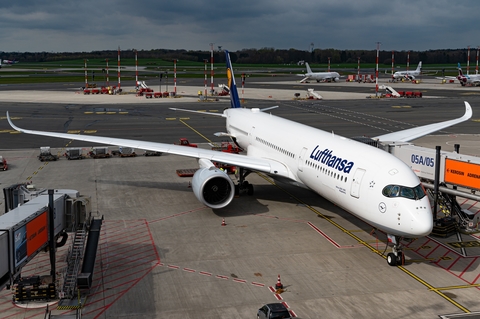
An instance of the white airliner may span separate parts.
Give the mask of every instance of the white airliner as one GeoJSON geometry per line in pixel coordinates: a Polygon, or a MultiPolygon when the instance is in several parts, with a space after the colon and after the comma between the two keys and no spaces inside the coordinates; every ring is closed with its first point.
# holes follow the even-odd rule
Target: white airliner
{"type": "Polygon", "coordinates": [[[415,77],[417,77],[421,75],[422,62],[420,61],[416,69],[417,70],[409,71],[398,71],[393,74],[393,80],[400,80],[405,79],[411,81],[415,79],[415,77]]]}
{"type": "MultiPolygon", "coordinates": [[[[231,108],[225,109],[222,114],[184,110],[190,112],[222,117],[226,119],[226,133],[216,133],[217,136],[228,136],[240,147],[246,151],[246,155],[234,154],[211,150],[160,143],[126,139],[37,131],[19,128],[13,124],[7,111],[7,119],[12,128],[23,133],[77,140],[155,151],[197,158],[200,169],[194,174],[191,185],[196,198],[205,205],[214,209],[220,209],[231,203],[236,193],[245,192],[249,195],[253,194],[253,186],[244,179],[252,172],[265,173],[274,179],[310,189],[376,228],[388,234],[389,240],[393,245],[393,251],[386,256],[389,265],[403,264],[404,260],[400,241],[401,237],[414,238],[428,235],[433,229],[433,219],[431,206],[419,179],[407,165],[389,153],[375,147],[344,137],[272,115],[267,111],[277,107],[247,109],[241,107],[229,55],[226,51],[228,85],[230,89],[231,100],[231,108]],[[241,169],[237,186],[228,175],[216,167],[212,162],[217,162],[235,165],[241,169]]],[[[469,104],[465,102],[466,110],[465,115],[456,119],[388,134],[376,137],[377,141],[409,141],[469,119],[472,115],[472,110],[469,104]]]]}
{"type": "Polygon", "coordinates": [[[462,86],[464,86],[467,84],[473,85],[476,86],[480,85],[480,74],[474,74],[470,75],[466,74],[463,74],[460,63],[458,63],[458,73],[459,71],[457,78],[462,86]]]}
{"type": "Polygon", "coordinates": [[[303,83],[309,80],[316,80],[317,82],[324,81],[330,82],[333,81],[339,81],[340,76],[339,73],[335,72],[312,72],[312,71],[307,61],[305,63],[307,69],[307,73],[305,74],[298,74],[298,76],[302,76],[305,78],[300,81],[300,83],[303,83]]]}
{"type": "Polygon", "coordinates": [[[0,58],[0,68],[2,68],[2,66],[10,66],[19,62],[20,61],[12,60],[1,60],[0,58]]]}

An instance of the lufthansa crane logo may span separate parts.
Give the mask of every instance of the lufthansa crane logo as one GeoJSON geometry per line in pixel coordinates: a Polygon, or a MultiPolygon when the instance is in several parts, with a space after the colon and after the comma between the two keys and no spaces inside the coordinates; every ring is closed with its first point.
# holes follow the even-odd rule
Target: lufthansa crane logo
{"type": "Polygon", "coordinates": [[[386,204],[384,202],[380,202],[382,203],[379,203],[378,208],[381,213],[385,213],[387,209],[386,204]]]}
{"type": "Polygon", "coordinates": [[[231,88],[232,88],[232,73],[230,68],[228,68],[227,71],[228,87],[231,88]]]}

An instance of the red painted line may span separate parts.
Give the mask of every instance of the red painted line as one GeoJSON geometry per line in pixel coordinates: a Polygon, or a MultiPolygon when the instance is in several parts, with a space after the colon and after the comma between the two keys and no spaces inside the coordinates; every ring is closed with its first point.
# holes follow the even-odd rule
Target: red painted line
{"type": "Polygon", "coordinates": [[[264,287],[266,285],[261,283],[255,282],[251,282],[252,285],[260,287],[264,287]]]}
{"type": "Polygon", "coordinates": [[[200,271],[199,274],[207,276],[212,276],[212,274],[208,272],[200,271]]]}
{"type": "Polygon", "coordinates": [[[472,284],[475,284],[480,277],[480,272],[474,280],[473,280],[472,284]]]}
{"type": "Polygon", "coordinates": [[[291,317],[296,318],[297,317],[296,313],[292,310],[289,310],[289,312],[291,316],[291,317]]]}
{"type": "Polygon", "coordinates": [[[448,268],[445,269],[449,271],[455,264],[457,262],[462,258],[458,256],[456,260],[454,260],[448,268]]]}
{"type": "Polygon", "coordinates": [[[181,267],[174,265],[169,265],[171,264],[167,265],[168,268],[174,269],[178,269],[181,267]]]}
{"type": "Polygon", "coordinates": [[[268,289],[273,293],[275,293],[276,290],[271,286],[269,286],[268,289]]]}
{"type": "MultiPolygon", "coordinates": [[[[96,309],[92,309],[89,313],[95,312],[96,310],[104,308],[106,303],[105,301],[109,299],[115,298],[118,294],[118,292],[111,290],[119,288],[127,284],[129,284],[134,283],[130,286],[128,286],[123,290],[118,290],[122,293],[123,293],[129,290],[137,283],[139,278],[143,278],[146,274],[144,274],[144,276],[137,278],[131,280],[124,283],[119,284],[115,286],[109,287],[109,289],[99,291],[89,296],[89,298],[94,295],[100,295],[105,297],[90,302],[85,306],[91,306],[100,302],[101,302],[100,306],[96,309]]],[[[145,272],[148,273],[152,270],[149,270],[145,272]]],[[[152,269],[154,268],[153,266],[152,269]]]]}
{"type": "Polygon", "coordinates": [[[183,268],[183,272],[184,271],[192,273],[195,273],[196,271],[192,269],[188,268],[183,268]]]}
{"type": "Polygon", "coordinates": [[[428,240],[426,242],[421,245],[416,249],[413,251],[418,252],[421,248],[422,250],[422,247],[429,243],[431,241],[427,236],[428,240]]]}
{"type": "Polygon", "coordinates": [[[472,258],[472,260],[467,266],[464,270],[459,276],[461,278],[464,274],[469,268],[473,263],[477,261],[478,257],[474,258],[472,258]]]}
{"type": "Polygon", "coordinates": [[[306,223],[311,227],[326,239],[332,244],[336,247],[339,248],[340,248],[340,245],[338,244],[317,227],[310,222],[306,223]]]}
{"type": "Polygon", "coordinates": [[[160,266],[164,266],[164,264],[160,262],[160,263],[157,264],[160,266]]]}
{"type": "Polygon", "coordinates": [[[274,294],[275,298],[278,300],[283,300],[282,296],[279,294],[274,294]]]}
{"type": "Polygon", "coordinates": [[[97,276],[101,276],[104,283],[105,284],[110,282],[112,282],[107,279],[112,278],[113,278],[112,281],[117,281],[125,278],[130,277],[143,271],[146,269],[148,269],[153,266],[151,262],[147,261],[140,264],[135,265],[131,266],[128,268],[121,268],[115,271],[111,271],[111,269],[107,269],[104,271],[108,271],[108,274],[104,272],[99,271],[97,276]],[[122,276],[117,276],[120,274],[122,276]]]}
{"type": "MultiPolygon", "coordinates": [[[[103,276],[102,278],[102,282],[97,285],[92,287],[92,291],[95,288],[111,284],[125,278],[130,277],[133,275],[142,273],[148,270],[150,270],[146,268],[127,274],[124,274],[124,276],[118,278],[114,278],[113,280],[108,281],[105,279],[112,276],[115,274],[110,274],[107,276],[103,276]]],[[[135,280],[135,277],[134,279],[123,282],[119,281],[121,282],[114,287],[117,287],[128,284],[130,282],[135,280]]],[[[95,295],[99,293],[103,293],[104,289],[103,291],[93,293],[89,295],[89,297],[95,295]]],[[[124,273],[124,271],[120,271],[116,273],[124,273]]]]}
{"type": "MultiPolygon", "coordinates": [[[[448,255],[450,251],[448,249],[445,254],[435,262],[434,263],[438,265],[439,262],[443,261],[442,257],[444,257],[448,255]]],[[[443,267],[442,267],[442,268],[446,269],[443,267]]]]}
{"type": "Polygon", "coordinates": [[[433,250],[424,257],[427,258],[440,247],[442,246],[438,245],[433,249],[431,249],[433,250]]]}
{"type": "Polygon", "coordinates": [[[160,257],[155,244],[152,234],[150,230],[149,224],[146,220],[145,223],[146,228],[147,226],[149,236],[150,236],[151,243],[156,256],[157,261],[160,262],[160,257]]]}
{"type": "Polygon", "coordinates": [[[428,237],[431,239],[431,240],[435,242],[439,245],[443,247],[453,253],[459,256],[464,257],[463,255],[454,250],[449,246],[444,244],[444,243],[441,242],[436,240],[436,239],[428,237]]]}
{"type": "Polygon", "coordinates": [[[242,283],[246,283],[246,280],[234,278],[233,279],[234,282],[242,283]]]}
{"type": "Polygon", "coordinates": [[[288,309],[289,308],[290,308],[288,304],[286,304],[288,303],[284,301],[284,302],[281,303],[288,309]]]}
{"type": "Polygon", "coordinates": [[[216,275],[216,278],[228,280],[229,278],[229,277],[221,275],[216,275]]]}
{"type": "Polygon", "coordinates": [[[156,260],[154,253],[153,248],[149,246],[144,246],[144,247],[136,250],[135,253],[126,251],[121,253],[111,254],[107,252],[102,252],[101,257],[105,260],[105,264],[109,267],[114,267],[113,265],[117,262],[123,262],[123,260],[133,260],[131,259],[137,260],[142,259],[142,254],[145,258],[151,257],[156,260]]]}

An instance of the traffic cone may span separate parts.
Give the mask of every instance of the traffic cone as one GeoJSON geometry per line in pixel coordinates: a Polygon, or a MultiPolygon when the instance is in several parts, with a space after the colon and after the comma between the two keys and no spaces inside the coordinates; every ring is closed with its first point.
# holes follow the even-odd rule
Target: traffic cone
{"type": "Polygon", "coordinates": [[[221,226],[226,226],[227,225],[225,221],[225,217],[224,219],[223,217],[221,226]]]}
{"type": "Polygon", "coordinates": [[[283,284],[282,284],[280,279],[280,275],[278,275],[277,284],[276,282],[275,288],[278,289],[283,289],[283,284]]]}

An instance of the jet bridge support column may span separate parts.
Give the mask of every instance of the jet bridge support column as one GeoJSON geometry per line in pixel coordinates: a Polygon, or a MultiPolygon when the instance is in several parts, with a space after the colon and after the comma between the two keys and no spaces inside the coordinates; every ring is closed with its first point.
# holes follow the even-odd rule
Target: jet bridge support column
{"type": "Polygon", "coordinates": [[[56,281],[56,269],[55,265],[56,261],[56,242],[54,232],[55,228],[54,215],[54,192],[53,188],[48,190],[49,202],[49,220],[48,224],[49,228],[49,251],[51,267],[51,272],[52,282],[55,283],[56,281]]]}
{"type": "Polygon", "coordinates": [[[439,186],[440,172],[440,168],[441,146],[436,146],[435,170],[434,185],[434,205],[433,212],[434,216],[433,217],[435,223],[437,220],[437,209],[439,193],[439,186]]]}
{"type": "MultiPolygon", "coordinates": [[[[459,154],[460,144],[454,144],[454,151],[458,154],[459,154]]],[[[454,185],[453,188],[455,190],[457,190],[457,185],[454,185]]]]}

